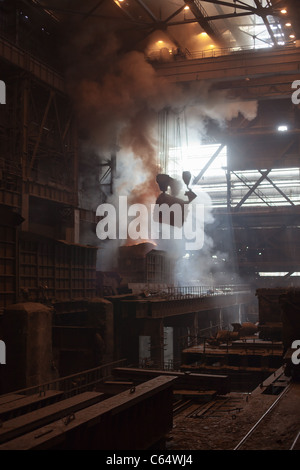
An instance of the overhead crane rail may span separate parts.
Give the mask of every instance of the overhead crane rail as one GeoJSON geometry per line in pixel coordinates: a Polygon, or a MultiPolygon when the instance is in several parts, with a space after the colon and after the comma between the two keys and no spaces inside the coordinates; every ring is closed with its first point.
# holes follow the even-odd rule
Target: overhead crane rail
{"type": "Polygon", "coordinates": [[[219,48],[215,47],[199,51],[191,51],[186,48],[179,53],[174,54],[172,50],[169,50],[169,57],[164,49],[153,49],[149,51],[146,56],[146,59],[151,62],[168,62],[168,60],[180,61],[184,61],[196,59],[203,59],[221,57],[219,56],[234,55],[255,52],[255,53],[260,52],[289,50],[293,50],[297,47],[294,43],[290,45],[271,47],[263,47],[256,49],[252,46],[246,45],[244,46],[219,48]]]}
{"type": "Polygon", "coordinates": [[[168,299],[178,299],[191,298],[212,296],[223,295],[228,295],[245,292],[249,292],[249,286],[245,285],[218,285],[216,286],[186,286],[172,287],[168,287],[167,290],[168,299]]]}

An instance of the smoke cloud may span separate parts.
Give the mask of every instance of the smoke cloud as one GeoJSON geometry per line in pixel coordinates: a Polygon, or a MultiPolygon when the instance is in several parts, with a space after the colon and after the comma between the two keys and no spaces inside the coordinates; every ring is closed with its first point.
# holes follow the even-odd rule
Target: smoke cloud
{"type": "MultiPolygon", "coordinates": [[[[149,205],[154,203],[159,193],[155,178],[160,171],[157,155],[158,151],[158,135],[157,131],[158,113],[166,108],[177,110],[185,109],[190,128],[196,130],[199,136],[205,135],[207,122],[210,118],[222,127],[239,113],[251,121],[256,115],[256,102],[228,101],[227,91],[212,91],[208,81],[182,85],[168,82],[165,78],[158,76],[155,70],[142,53],[137,51],[122,52],[122,44],[115,33],[104,28],[100,30],[98,24],[73,35],[66,50],[66,70],[68,90],[73,100],[82,138],[81,154],[83,159],[89,154],[95,154],[101,162],[110,157],[117,149],[117,169],[114,185],[114,194],[108,197],[108,202],[117,204],[118,195],[128,195],[130,205],[137,202],[149,205]]],[[[100,251],[98,268],[102,270],[111,270],[116,262],[116,251],[120,243],[116,240],[105,243],[105,249],[100,251]]],[[[205,216],[207,224],[214,219],[211,214],[212,205],[208,195],[200,194],[197,198],[205,200],[205,216]]],[[[202,253],[204,257],[213,249],[213,241],[206,237],[202,253]]],[[[170,243],[159,246],[168,251],[179,251],[170,243]]],[[[178,265],[179,277],[185,277],[184,268],[178,265]]],[[[97,205],[101,203],[99,192],[93,201],[99,200],[97,205]]],[[[82,174],[83,181],[86,176],[82,174]]]]}

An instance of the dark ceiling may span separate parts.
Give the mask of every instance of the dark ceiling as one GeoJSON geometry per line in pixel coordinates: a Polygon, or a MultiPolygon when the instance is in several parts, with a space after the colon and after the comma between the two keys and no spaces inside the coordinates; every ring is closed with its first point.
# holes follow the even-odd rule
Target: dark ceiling
{"type": "Polygon", "coordinates": [[[173,0],[89,0],[84,2],[80,0],[26,0],[37,8],[42,8],[63,24],[77,24],[86,28],[91,24],[101,24],[116,30],[127,43],[129,48],[144,49],[161,35],[169,47],[173,45],[190,49],[207,47],[207,43],[200,43],[195,40],[196,36],[204,32],[215,47],[247,47],[292,45],[296,39],[300,39],[300,11],[299,0],[173,0]],[[280,12],[284,8],[288,10],[286,14],[280,12]],[[292,25],[286,27],[287,22],[292,25]]]}

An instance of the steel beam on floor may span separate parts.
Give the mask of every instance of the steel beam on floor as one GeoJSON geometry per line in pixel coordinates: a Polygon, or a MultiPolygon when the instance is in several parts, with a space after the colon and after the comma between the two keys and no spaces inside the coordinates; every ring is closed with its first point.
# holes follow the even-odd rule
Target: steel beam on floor
{"type": "Polygon", "coordinates": [[[230,381],[229,376],[217,374],[186,373],[178,371],[166,371],[149,369],[135,368],[118,367],[113,370],[114,376],[125,379],[134,381],[136,383],[141,383],[159,376],[167,376],[175,378],[174,385],[174,390],[179,389],[197,390],[201,391],[210,390],[214,390],[219,394],[225,394],[230,392],[230,381]]]}
{"type": "Polygon", "coordinates": [[[145,450],[164,439],[167,433],[171,431],[173,423],[173,387],[174,377],[164,377],[160,376],[113,397],[74,413],[67,421],[56,421],[0,445],[0,450],[44,450],[48,449],[75,450],[145,450]]]}
{"type": "MultiPolygon", "coordinates": [[[[55,420],[65,418],[74,413],[88,406],[90,406],[100,401],[104,398],[104,394],[95,392],[85,392],[66,399],[65,399],[53,404],[12,419],[3,422],[0,428],[0,442],[3,443],[47,424],[55,420]]],[[[5,397],[8,401],[9,396],[5,397]]]]}

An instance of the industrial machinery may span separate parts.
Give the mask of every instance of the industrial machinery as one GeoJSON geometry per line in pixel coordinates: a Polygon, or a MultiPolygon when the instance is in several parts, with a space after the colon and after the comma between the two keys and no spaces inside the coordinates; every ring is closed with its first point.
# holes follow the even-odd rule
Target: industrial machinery
{"type": "Polygon", "coordinates": [[[179,199],[181,198],[176,197],[180,190],[180,182],[166,174],[157,174],[156,180],[162,193],[157,197],[154,213],[154,221],[161,223],[167,223],[163,220],[162,209],[161,205],[166,204],[170,209],[170,215],[169,222],[171,226],[175,226],[182,227],[186,219],[187,211],[185,210],[185,206],[191,203],[197,196],[189,187],[189,185],[191,178],[191,173],[188,171],[184,171],[182,175],[183,180],[187,187],[187,190],[184,195],[187,196],[187,200],[179,199]],[[181,214],[181,218],[177,219],[174,215],[175,210],[174,205],[179,206],[181,214]],[[170,187],[171,194],[166,193],[170,187]],[[174,211],[171,210],[173,206],[174,211]]]}

